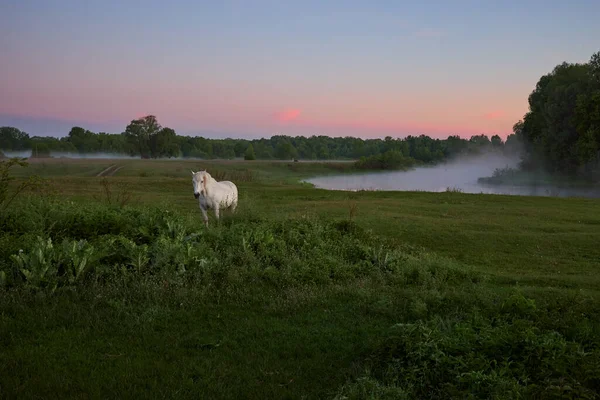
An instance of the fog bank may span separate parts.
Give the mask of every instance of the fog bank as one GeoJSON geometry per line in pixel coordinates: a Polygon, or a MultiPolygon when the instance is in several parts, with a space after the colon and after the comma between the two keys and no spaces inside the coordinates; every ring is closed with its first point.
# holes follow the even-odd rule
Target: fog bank
{"type": "Polygon", "coordinates": [[[508,157],[504,155],[495,153],[488,153],[482,155],[457,159],[429,167],[420,167],[407,171],[380,172],[351,175],[340,175],[311,178],[306,181],[322,189],[355,191],[360,190],[382,190],[443,192],[449,190],[455,190],[467,193],[474,193],[569,197],[573,196],[588,197],[600,197],[600,191],[596,188],[567,188],[549,185],[532,185],[528,186],[496,185],[478,183],[478,178],[491,176],[497,168],[517,168],[519,157],[508,157]]]}

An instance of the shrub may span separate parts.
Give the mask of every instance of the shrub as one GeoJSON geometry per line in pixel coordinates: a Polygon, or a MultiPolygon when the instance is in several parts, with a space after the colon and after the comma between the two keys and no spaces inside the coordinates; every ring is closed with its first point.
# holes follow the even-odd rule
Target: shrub
{"type": "Polygon", "coordinates": [[[389,334],[365,361],[365,375],[340,388],[337,398],[367,398],[384,399],[389,393],[400,394],[408,398],[597,398],[595,391],[600,383],[600,355],[597,351],[598,343],[587,336],[573,335],[568,326],[560,327],[555,323],[547,324],[548,320],[560,319],[568,321],[565,325],[578,326],[590,326],[582,321],[581,313],[566,314],[558,307],[539,307],[534,300],[517,290],[501,301],[483,291],[476,291],[470,294],[470,303],[457,302],[457,298],[445,297],[443,305],[423,292],[414,294],[413,311],[408,321],[394,325],[389,334]],[[428,307],[437,311],[433,315],[427,312],[428,307]]]}
{"type": "Polygon", "coordinates": [[[408,169],[412,167],[416,164],[415,158],[407,157],[397,151],[393,150],[390,150],[381,154],[368,157],[362,157],[354,164],[357,169],[372,169],[379,170],[408,169]]]}
{"type": "MultiPolygon", "coordinates": [[[[402,393],[409,398],[547,398],[552,397],[595,398],[594,388],[599,384],[597,374],[600,363],[597,353],[587,353],[582,351],[577,343],[568,341],[556,331],[540,331],[528,320],[497,320],[493,322],[476,315],[471,321],[449,321],[439,318],[428,322],[418,321],[408,324],[397,324],[393,333],[373,356],[369,373],[361,379],[342,388],[339,398],[350,398],[348,394],[364,391],[365,381],[376,389],[374,398],[386,398],[386,393],[402,393]]],[[[361,395],[353,398],[368,398],[361,395]]]]}

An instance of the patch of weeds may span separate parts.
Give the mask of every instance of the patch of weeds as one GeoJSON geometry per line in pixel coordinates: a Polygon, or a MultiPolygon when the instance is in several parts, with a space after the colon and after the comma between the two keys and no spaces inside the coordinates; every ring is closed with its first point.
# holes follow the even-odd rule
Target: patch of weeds
{"type": "Polygon", "coordinates": [[[60,246],[55,246],[51,239],[38,237],[31,248],[26,251],[20,250],[17,254],[11,255],[11,260],[25,287],[36,289],[48,289],[53,292],[59,285],[72,285],[81,282],[89,272],[93,272],[99,257],[96,253],[96,249],[85,240],[77,241],[64,240],[60,246]]]}
{"type": "Polygon", "coordinates": [[[101,186],[101,194],[95,197],[96,200],[105,202],[110,205],[116,205],[122,208],[131,203],[137,201],[128,185],[122,183],[118,184],[111,183],[107,177],[102,177],[100,182],[101,186]]]}
{"type": "MultiPolygon", "coordinates": [[[[477,303],[471,302],[470,307],[432,314],[428,309],[430,302],[422,293],[415,293],[416,298],[411,305],[412,321],[396,324],[382,343],[364,362],[365,374],[340,388],[336,398],[383,399],[390,393],[411,398],[495,398],[499,399],[528,398],[597,398],[596,390],[600,384],[600,355],[596,349],[586,349],[582,344],[549,327],[543,328],[535,301],[516,291],[502,301],[475,296],[485,307],[478,310],[477,303]]],[[[453,302],[452,298],[446,298],[444,302],[453,302]]],[[[573,318],[572,324],[580,323],[573,318]]]]}
{"type": "Polygon", "coordinates": [[[41,181],[39,177],[35,176],[31,176],[25,181],[15,187],[10,184],[15,179],[9,174],[14,167],[29,167],[25,158],[11,158],[7,160],[1,159],[0,162],[0,211],[3,211],[7,209],[18,195],[27,189],[40,186],[41,181]]]}

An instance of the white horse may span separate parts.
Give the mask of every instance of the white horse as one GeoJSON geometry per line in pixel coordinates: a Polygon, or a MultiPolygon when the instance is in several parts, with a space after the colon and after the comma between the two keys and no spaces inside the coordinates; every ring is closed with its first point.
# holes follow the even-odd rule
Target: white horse
{"type": "Polygon", "coordinates": [[[194,197],[199,200],[199,205],[202,212],[205,225],[208,226],[208,219],[207,210],[213,208],[217,221],[219,218],[220,209],[230,209],[233,213],[237,207],[238,197],[238,191],[236,185],[229,181],[216,181],[206,170],[197,172],[191,171],[193,176],[194,197]]]}

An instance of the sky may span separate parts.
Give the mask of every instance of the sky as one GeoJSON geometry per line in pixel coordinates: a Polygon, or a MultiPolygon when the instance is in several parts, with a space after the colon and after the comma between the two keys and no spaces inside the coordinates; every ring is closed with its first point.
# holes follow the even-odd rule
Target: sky
{"type": "Polygon", "coordinates": [[[528,110],[527,98],[541,76],[562,62],[587,62],[593,53],[600,51],[600,0],[551,2],[536,0],[372,1],[199,0],[143,1],[131,0],[5,0],[0,3],[0,125],[11,125],[34,135],[64,136],[75,125],[95,131],[122,132],[131,120],[152,113],[161,125],[171,127],[181,134],[214,137],[256,138],[277,135],[325,135],[369,138],[426,134],[433,137],[510,134],[513,126],[528,110]]]}

